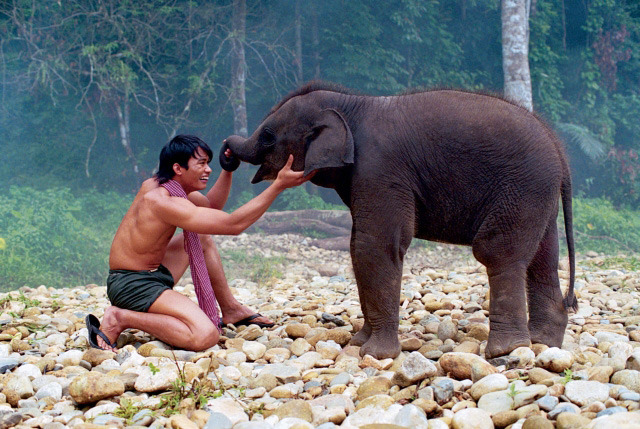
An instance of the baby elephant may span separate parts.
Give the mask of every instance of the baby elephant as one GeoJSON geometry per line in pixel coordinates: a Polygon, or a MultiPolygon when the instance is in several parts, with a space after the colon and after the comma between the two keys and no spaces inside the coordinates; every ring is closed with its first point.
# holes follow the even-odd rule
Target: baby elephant
{"type": "Polygon", "coordinates": [[[251,183],[274,179],[290,154],[294,155],[293,170],[316,171],[311,183],[334,189],[351,211],[353,222],[350,249],[365,324],[351,341],[364,353],[379,359],[397,356],[401,350],[397,334],[403,258],[413,237],[441,242],[471,246],[476,259],[486,266],[490,285],[490,332],[485,354],[489,358],[503,355],[532,342],[561,347],[570,309],[578,306],[573,290],[575,272],[570,171],[562,143],[546,125],[529,111],[495,96],[452,90],[425,91],[395,96],[370,96],[353,94],[336,86],[317,82],[303,86],[280,101],[250,137],[229,136],[222,149],[228,148],[241,160],[260,166],[251,183]],[[556,222],[561,199],[562,203],[570,266],[570,279],[567,297],[563,298],[558,277],[558,233],[556,222]]]}

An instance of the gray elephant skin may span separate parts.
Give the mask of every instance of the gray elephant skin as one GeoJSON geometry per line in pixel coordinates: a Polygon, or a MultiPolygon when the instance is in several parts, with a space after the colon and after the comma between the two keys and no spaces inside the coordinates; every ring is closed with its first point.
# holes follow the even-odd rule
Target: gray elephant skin
{"type": "Polygon", "coordinates": [[[311,183],[335,190],[351,212],[353,223],[349,247],[365,323],[350,343],[361,347],[360,352],[379,359],[397,356],[401,350],[398,337],[399,309],[403,257],[413,238],[471,246],[475,258],[486,267],[490,286],[490,332],[484,354],[489,358],[504,355],[518,347],[538,343],[561,348],[569,310],[578,306],[573,290],[575,271],[570,170],[562,143],[540,119],[527,110],[495,96],[455,90],[435,90],[392,96],[371,96],[356,94],[332,84],[312,82],[289,94],[276,105],[250,137],[230,136],[224,142],[240,160],[260,166],[251,183],[274,179],[290,154],[294,155],[293,170],[316,173],[311,183]],[[559,245],[556,221],[561,201],[563,209],[571,277],[566,297],[561,292],[558,271],[559,245]]]}

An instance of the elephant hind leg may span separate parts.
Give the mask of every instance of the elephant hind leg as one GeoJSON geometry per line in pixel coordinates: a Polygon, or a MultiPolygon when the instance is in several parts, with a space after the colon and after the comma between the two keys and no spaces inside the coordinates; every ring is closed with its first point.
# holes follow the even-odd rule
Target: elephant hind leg
{"type": "Polygon", "coordinates": [[[558,275],[558,234],[555,217],[550,222],[536,253],[527,270],[529,320],[528,325],[532,342],[545,344],[551,347],[561,347],[568,319],[568,313],[563,304],[563,298],[558,275]]]}
{"type": "Polygon", "coordinates": [[[522,231],[508,231],[504,233],[498,232],[494,229],[485,228],[483,233],[476,236],[472,245],[474,256],[487,267],[490,289],[490,330],[485,355],[489,358],[505,355],[519,347],[530,345],[530,338],[528,326],[526,295],[526,284],[527,268],[534,252],[526,245],[532,241],[527,235],[534,235],[531,230],[523,236],[522,231]]]}

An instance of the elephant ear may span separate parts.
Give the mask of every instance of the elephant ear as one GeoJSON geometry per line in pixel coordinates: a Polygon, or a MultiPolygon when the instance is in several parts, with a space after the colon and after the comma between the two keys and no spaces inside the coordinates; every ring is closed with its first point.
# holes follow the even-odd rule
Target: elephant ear
{"type": "Polygon", "coordinates": [[[320,114],[320,118],[314,126],[312,133],[307,138],[305,144],[306,144],[305,167],[304,174],[307,175],[315,170],[326,168],[340,168],[354,163],[354,145],[352,133],[348,125],[340,113],[333,109],[325,109],[320,114]]]}

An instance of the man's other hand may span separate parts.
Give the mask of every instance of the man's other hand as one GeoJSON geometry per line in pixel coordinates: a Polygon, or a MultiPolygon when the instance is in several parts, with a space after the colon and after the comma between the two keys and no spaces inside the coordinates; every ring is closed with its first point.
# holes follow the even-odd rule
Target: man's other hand
{"type": "Polygon", "coordinates": [[[278,173],[277,177],[274,182],[275,185],[279,187],[283,190],[292,187],[298,186],[305,182],[309,180],[315,175],[315,171],[304,177],[304,171],[293,171],[291,168],[294,159],[293,155],[289,155],[287,162],[284,166],[278,173]]]}
{"type": "Polygon", "coordinates": [[[227,171],[232,172],[236,170],[240,164],[240,160],[234,156],[229,147],[228,142],[227,144],[225,140],[221,149],[219,156],[219,161],[222,168],[227,171]]]}

